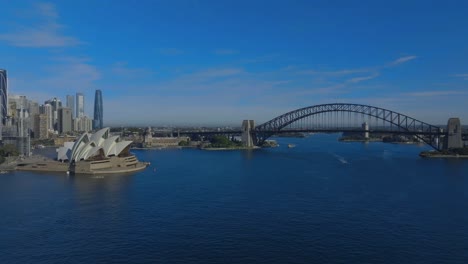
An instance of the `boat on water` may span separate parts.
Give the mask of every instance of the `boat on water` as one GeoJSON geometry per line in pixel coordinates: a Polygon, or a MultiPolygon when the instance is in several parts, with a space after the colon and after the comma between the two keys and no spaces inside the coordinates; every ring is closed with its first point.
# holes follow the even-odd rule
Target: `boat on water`
{"type": "Polygon", "coordinates": [[[293,148],[297,145],[294,144],[288,144],[288,148],[293,148]]]}

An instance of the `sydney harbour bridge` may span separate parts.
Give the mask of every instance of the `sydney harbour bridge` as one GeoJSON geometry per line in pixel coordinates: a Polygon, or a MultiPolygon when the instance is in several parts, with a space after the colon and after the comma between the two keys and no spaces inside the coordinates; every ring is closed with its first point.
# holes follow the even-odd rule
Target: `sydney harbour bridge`
{"type": "Polygon", "coordinates": [[[242,129],[238,131],[180,131],[181,134],[192,135],[226,134],[231,135],[235,134],[242,135],[242,141],[245,146],[252,147],[255,145],[262,145],[268,138],[285,133],[305,133],[309,132],[316,133],[332,133],[341,132],[362,133],[366,138],[373,133],[413,136],[437,150],[463,147],[463,140],[468,140],[468,132],[463,132],[459,118],[450,118],[447,123],[446,127],[435,126],[398,112],[374,106],[358,104],[340,103],[333,103],[331,104],[322,104],[302,108],[291,111],[274,118],[262,124],[255,126],[254,120],[244,120],[242,123],[242,129]]]}

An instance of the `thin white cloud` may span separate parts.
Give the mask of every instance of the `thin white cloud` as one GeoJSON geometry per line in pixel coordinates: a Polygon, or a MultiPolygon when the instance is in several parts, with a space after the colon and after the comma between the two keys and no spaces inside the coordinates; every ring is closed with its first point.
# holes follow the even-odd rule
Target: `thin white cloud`
{"type": "Polygon", "coordinates": [[[160,53],[164,55],[174,56],[176,55],[180,55],[184,53],[184,51],[180,49],[174,48],[162,48],[161,50],[160,48],[160,53]]]}
{"type": "Polygon", "coordinates": [[[347,80],[348,83],[357,83],[365,81],[372,79],[373,79],[379,76],[379,74],[378,73],[371,75],[367,76],[351,78],[352,79],[347,80]]]}
{"type": "Polygon", "coordinates": [[[133,68],[129,67],[127,62],[117,62],[112,65],[111,70],[112,74],[117,76],[121,76],[129,78],[138,78],[155,74],[157,73],[149,69],[141,68],[133,68]]]}
{"type": "Polygon", "coordinates": [[[40,69],[33,75],[25,76],[21,78],[16,77],[15,85],[11,85],[15,91],[27,91],[34,87],[41,89],[41,93],[51,96],[59,96],[66,92],[91,90],[95,88],[94,84],[96,81],[101,79],[102,74],[90,61],[90,59],[82,57],[59,57],[52,59],[53,64],[46,65],[40,69]]]}
{"type": "Polygon", "coordinates": [[[421,97],[425,97],[442,96],[461,95],[467,95],[468,93],[468,92],[464,91],[454,90],[438,90],[436,91],[428,91],[420,92],[406,93],[402,94],[406,96],[421,97]]]}
{"type": "Polygon", "coordinates": [[[394,66],[405,63],[409,61],[413,60],[417,58],[417,56],[412,55],[410,56],[401,57],[395,60],[388,64],[391,66],[394,66]]]}
{"type": "Polygon", "coordinates": [[[307,70],[299,71],[298,74],[311,75],[330,76],[330,77],[337,76],[342,76],[355,74],[359,73],[363,73],[370,72],[370,70],[368,69],[344,69],[346,70],[327,71],[307,70]]]}
{"type": "Polygon", "coordinates": [[[213,52],[217,55],[230,55],[240,53],[236,50],[230,49],[218,49],[213,52]]]}
{"type": "Polygon", "coordinates": [[[241,68],[226,68],[224,69],[212,69],[204,71],[199,72],[194,74],[193,76],[211,78],[224,77],[228,76],[237,75],[242,73],[245,71],[241,68]]]}
{"type": "Polygon", "coordinates": [[[20,47],[27,47],[42,48],[75,46],[83,43],[76,38],[71,36],[63,35],[61,32],[64,26],[57,21],[59,16],[54,5],[50,3],[36,3],[34,7],[33,17],[38,19],[38,22],[33,25],[18,25],[14,31],[8,33],[0,34],[0,41],[4,41],[10,45],[20,47]]]}
{"type": "Polygon", "coordinates": [[[267,54],[269,55],[265,55],[250,59],[243,59],[238,62],[244,64],[248,64],[263,63],[273,61],[273,60],[281,55],[277,54],[267,54]]]}
{"type": "Polygon", "coordinates": [[[58,14],[54,4],[50,3],[42,2],[44,3],[37,3],[35,4],[35,8],[39,14],[46,18],[54,19],[58,18],[58,14]]]}
{"type": "Polygon", "coordinates": [[[244,69],[240,68],[216,68],[211,69],[207,69],[198,71],[191,73],[181,75],[175,78],[173,82],[182,83],[187,83],[191,86],[197,83],[211,81],[218,78],[224,78],[231,77],[245,73],[244,69]]]}
{"type": "Polygon", "coordinates": [[[464,74],[455,74],[452,76],[457,77],[468,79],[468,73],[464,74]]]}
{"type": "Polygon", "coordinates": [[[380,71],[390,66],[394,66],[408,62],[417,58],[418,57],[413,55],[411,56],[407,56],[399,58],[385,65],[379,66],[361,68],[326,71],[314,70],[306,70],[298,71],[297,74],[308,75],[318,76],[325,77],[339,77],[343,76],[359,74],[364,73],[371,73],[375,72],[377,73],[370,76],[364,77],[358,77],[350,79],[349,82],[353,83],[371,79],[377,77],[380,71]]]}

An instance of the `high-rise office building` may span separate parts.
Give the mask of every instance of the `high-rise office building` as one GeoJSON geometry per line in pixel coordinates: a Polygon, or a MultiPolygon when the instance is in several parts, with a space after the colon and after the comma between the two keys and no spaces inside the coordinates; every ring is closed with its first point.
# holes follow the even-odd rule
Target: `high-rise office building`
{"type": "Polygon", "coordinates": [[[49,104],[43,104],[45,105],[41,105],[39,109],[40,110],[40,114],[42,114],[46,115],[47,119],[47,129],[49,130],[53,130],[53,121],[52,110],[52,106],[49,104]]]}
{"type": "Polygon", "coordinates": [[[10,116],[14,119],[19,119],[22,114],[26,114],[24,116],[26,117],[27,115],[26,113],[28,108],[28,101],[25,95],[10,95],[8,100],[9,106],[8,112],[10,116]]]}
{"type": "Polygon", "coordinates": [[[53,97],[55,98],[46,101],[45,104],[50,104],[52,107],[52,111],[58,111],[58,109],[62,107],[62,103],[59,98],[53,97]]]}
{"type": "Polygon", "coordinates": [[[76,96],[76,113],[75,117],[79,118],[84,116],[84,95],[81,93],[77,93],[76,96]]]}
{"type": "Polygon", "coordinates": [[[51,105],[52,109],[52,128],[55,130],[59,130],[58,127],[58,109],[62,107],[62,104],[60,100],[56,98],[54,98],[45,102],[45,104],[47,104],[51,105]]]}
{"type": "Polygon", "coordinates": [[[34,130],[33,128],[34,134],[34,138],[39,139],[43,139],[48,138],[48,116],[45,114],[36,114],[34,117],[35,120],[34,125],[34,130]]]}
{"type": "Polygon", "coordinates": [[[36,101],[28,100],[28,104],[29,106],[28,111],[29,109],[29,115],[31,116],[35,116],[33,115],[39,114],[39,105],[36,101]]]}
{"type": "Polygon", "coordinates": [[[66,98],[66,107],[71,109],[72,111],[72,118],[74,118],[76,112],[75,107],[75,99],[73,95],[67,95],[66,98]]]}
{"type": "Polygon", "coordinates": [[[101,90],[96,90],[95,94],[94,111],[93,129],[97,130],[98,129],[102,129],[103,127],[103,107],[102,94],[101,90]]]}
{"type": "Polygon", "coordinates": [[[1,122],[4,126],[5,124],[8,113],[8,87],[7,74],[6,70],[2,69],[0,69],[0,116],[1,122]]]}
{"type": "Polygon", "coordinates": [[[58,113],[58,130],[60,134],[61,134],[73,131],[72,130],[72,118],[71,111],[73,111],[69,108],[59,108],[58,113]]]}
{"type": "Polygon", "coordinates": [[[34,130],[35,124],[36,119],[35,118],[36,115],[39,114],[39,104],[35,101],[31,100],[27,100],[28,102],[28,112],[30,121],[29,124],[29,129],[34,130]]]}
{"type": "Polygon", "coordinates": [[[74,123],[73,130],[75,131],[84,132],[88,132],[92,130],[92,120],[88,117],[84,116],[84,117],[74,119],[74,123]]]}

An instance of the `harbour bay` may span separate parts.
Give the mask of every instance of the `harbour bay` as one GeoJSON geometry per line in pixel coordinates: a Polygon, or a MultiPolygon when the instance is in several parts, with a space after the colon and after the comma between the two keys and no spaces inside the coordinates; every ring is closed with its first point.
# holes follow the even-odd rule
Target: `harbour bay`
{"type": "Polygon", "coordinates": [[[4,263],[295,263],[465,263],[467,258],[468,230],[466,224],[468,217],[468,162],[461,159],[424,159],[418,156],[427,146],[374,143],[350,143],[338,142],[338,134],[317,134],[306,138],[277,138],[280,147],[248,151],[202,151],[194,149],[160,150],[132,150],[139,160],[151,162],[151,166],[142,172],[130,175],[92,176],[18,172],[0,175],[0,252],[4,263]],[[294,144],[295,148],[288,148],[287,144],[294,144]]]}

